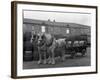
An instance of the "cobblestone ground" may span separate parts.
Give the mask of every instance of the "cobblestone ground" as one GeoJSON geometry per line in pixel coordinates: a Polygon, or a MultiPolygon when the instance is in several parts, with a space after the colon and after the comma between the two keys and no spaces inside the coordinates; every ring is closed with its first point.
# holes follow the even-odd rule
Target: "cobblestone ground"
{"type": "Polygon", "coordinates": [[[49,64],[39,64],[38,66],[37,61],[35,61],[23,62],[23,69],[30,69],[43,68],[48,68],[61,67],[72,67],[85,66],[90,66],[91,64],[91,60],[90,56],[91,58],[90,52],[90,48],[87,48],[87,52],[85,56],[81,57],[80,54],[76,54],[78,55],[73,59],[70,58],[69,55],[66,55],[66,60],[63,62],[61,62],[59,58],[56,58],[56,64],[53,65],[49,64]]]}

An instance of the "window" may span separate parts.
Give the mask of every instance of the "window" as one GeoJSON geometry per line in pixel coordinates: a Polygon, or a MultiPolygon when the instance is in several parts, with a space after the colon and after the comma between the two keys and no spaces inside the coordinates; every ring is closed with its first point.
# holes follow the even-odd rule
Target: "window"
{"type": "Polygon", "coordinates": [[[35,33],[34,26],[32,26],[32,34],[34,34],[35,33]]]}
{"type": "Polygon", "coordinates": [[[34,26],[32,26],[32,30],[34,30],[34,26]]]}
{"type": "Polygon", "coordinates": [[[41,26],[41,32],[45,32],[45,26],[41,26]]]}
{"type": "Polygon", "coordinates": [[[69,34],[70,32],[69,28],[66,29],[66,34],[69,34]]]}

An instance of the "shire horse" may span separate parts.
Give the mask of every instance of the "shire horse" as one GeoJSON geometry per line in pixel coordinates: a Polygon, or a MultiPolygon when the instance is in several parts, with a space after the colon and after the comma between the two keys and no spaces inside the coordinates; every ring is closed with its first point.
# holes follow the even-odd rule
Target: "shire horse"
{"type": "Polygon", "coordinates": [[[60,52],[60,56],[62,59],[63,62],[65,59],[65,48],[66,44],[65,39],[60,39],[56,40],[53,35],[52,35],[48,33],[41,33],[39,34],[38,35],[38,40],[37,44],[38,42],[38,47],[39,59],[38,64],[42,64],[41,63],[45,64],[49,63],[47,64],[55,64],[55,49],[58,48],[59,48],[59,49],[61,53],[60,52]],[[49,56],[47,60],[47,57],[46,57],[48,53],[49,56]],[[42,58],[43,55],[43,60],[42,58]]]}

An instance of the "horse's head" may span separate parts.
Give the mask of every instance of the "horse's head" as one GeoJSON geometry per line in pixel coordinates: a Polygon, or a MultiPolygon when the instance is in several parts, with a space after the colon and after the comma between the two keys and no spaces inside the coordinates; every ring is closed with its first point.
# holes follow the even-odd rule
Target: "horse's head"
{"type": "Polygon", "coordinates": [[[39,35],[35,34],[33,36],[33,41],[37,41],[38,40],[38,36],[39,35]]]}
{"type": "Polygon", "coordinates": [[[39,46],[43,46],[45,44],[46,38],[44,33],[39,33],[38,36],[38,44],[39,46]]]}
{"type": "Polygon", "coordinates": [[[31,42],[37,44],[38,40],[38,34],[34,33],[32,33],[31,40],[31,42]]]}

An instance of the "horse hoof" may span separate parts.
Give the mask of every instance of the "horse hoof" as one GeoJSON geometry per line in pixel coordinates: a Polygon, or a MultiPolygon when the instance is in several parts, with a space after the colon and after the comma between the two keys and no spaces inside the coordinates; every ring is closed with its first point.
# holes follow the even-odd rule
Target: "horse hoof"
{"type": "Polygon", "coordinates": [[[63,62],[66,60],[64,59],[60,60],[63,62]]]}
{"type": "Polygon", "coordinates": [[[39,61],[38,60],[38,64],[41,64],[43,62],[39,61]]]}
{"type": "Polygon", "coordinates": [[[51,63],[53,65],[56,63],[51,63]]]}
{"type": "Polygon", "coordinates": [[[53,64],[55,64],[55,62],[50,63],[53,64]]]}
{"type": "Polygon", "coordinates": [[[44,61],[43,64],[46,64],[46,61],[44,61]]]}
{"type": "Polygon", "coordinates": [[[51,64],[51,61],[49,61],[48,64],[51,64]]]}

